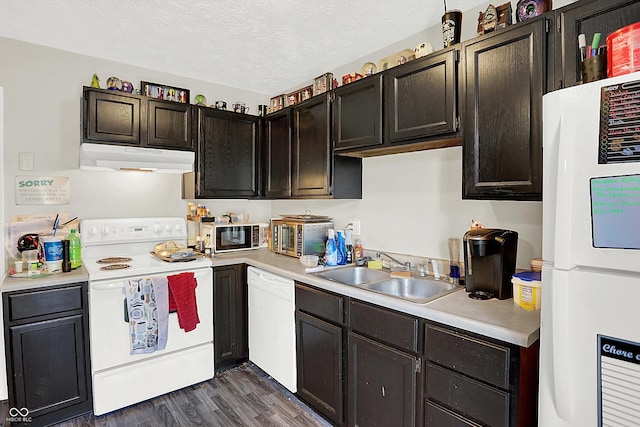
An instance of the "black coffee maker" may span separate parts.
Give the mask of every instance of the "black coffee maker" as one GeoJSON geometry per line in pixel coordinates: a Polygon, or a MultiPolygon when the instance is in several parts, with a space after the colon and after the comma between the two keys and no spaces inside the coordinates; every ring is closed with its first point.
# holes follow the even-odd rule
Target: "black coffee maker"
{"type": "Polygon", "coordinates": [[[466,232],[463,238],[465,273],[465,286],[470,298],[479,299],[488,299],[492,298],[507,299],[512,297],[512,285],[511,280],[515,271],[518,237],[518,233],[514,231],[501,229],[473,229],[466,232]]]}

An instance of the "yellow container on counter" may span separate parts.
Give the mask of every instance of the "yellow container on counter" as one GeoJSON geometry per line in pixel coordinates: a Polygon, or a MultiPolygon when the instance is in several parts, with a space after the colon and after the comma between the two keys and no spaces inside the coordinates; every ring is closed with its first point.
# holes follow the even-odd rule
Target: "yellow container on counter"
{"type": "Polygon", "coordinates": [[[524,309],[529,311],[541,309],[541,297],[542,291],[541,272],[526,271],[525,272],[517,273],[512,277],[514,303],[524,309]]]}

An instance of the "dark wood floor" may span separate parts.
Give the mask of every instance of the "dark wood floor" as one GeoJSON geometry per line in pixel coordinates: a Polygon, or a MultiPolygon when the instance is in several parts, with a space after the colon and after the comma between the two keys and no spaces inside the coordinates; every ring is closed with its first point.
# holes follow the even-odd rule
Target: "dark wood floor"
{"type": "MultiPolygon", "coordinates": [[[[82,427],[91,426],[116,427],[215,426],[314,426],[327,427],[331,425],[320,417],[288,391],[251,363],[245,363],[239,367],[217,374],[214,379],[132,406],[101,416],[86,415],[55,425],[62,427],[82,427]]],[[[7,411],[5,402],[0,415],[7,411]]]]}

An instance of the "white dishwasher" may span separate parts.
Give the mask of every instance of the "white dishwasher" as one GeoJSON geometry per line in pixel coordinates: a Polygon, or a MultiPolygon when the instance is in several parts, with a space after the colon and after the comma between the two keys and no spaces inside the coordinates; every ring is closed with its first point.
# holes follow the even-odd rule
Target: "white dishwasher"
{"type": "Polygon", "coordinates": [[[248,321],[249,359],[282,385],[292,392],[296,393],[296,348],[295,325],[295,288],[294,281],[254,267],[248,267],[248,321]]]}

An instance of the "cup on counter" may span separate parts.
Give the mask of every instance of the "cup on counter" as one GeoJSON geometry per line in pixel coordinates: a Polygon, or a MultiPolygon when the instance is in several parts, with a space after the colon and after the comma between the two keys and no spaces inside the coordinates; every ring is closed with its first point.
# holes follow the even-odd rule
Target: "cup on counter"
{"type": "Polygon", "coordinates": [[[267,115],[269,111],[267,105],[259,105],[258,108],[259,116],[263,117],[267,115]]]}
{"type": "Polygon", "coordinates": [[[459,10],[447,10],[442,17],[442,24],[443,44],[445,48],[451,46],[455,44],[460,43],[461,33],[462,12],[459,10]]]}
{"type": "Polygon", "coordinates": [[[22,252],[23,268],[26,268],[27,274],[29,276],[38,274],[40,273],[39,268],[38,249],[33,249],[31,250],[25,250],[22,252]]]}
{"type": "Polygon", "coordinates": [[[51,273],[62,270],[63,254],[63,248],[62,239],[57,237],[44,237],[42,239],[45,257],[45,263],[46,263],[48,272],[51,273]]]}
{"type": "Polygon", "coordinates": [[[225,101],[216,101],[214,105],[216,109],[225,110],[227,109],[227,105],[225,101]]]}
{"type": "Polygon", "coordinates": [[[23,271],[23,263],[22,259],[18,259],[14,260],[14,268],[16,273],[22,273],[23,271]]]}

